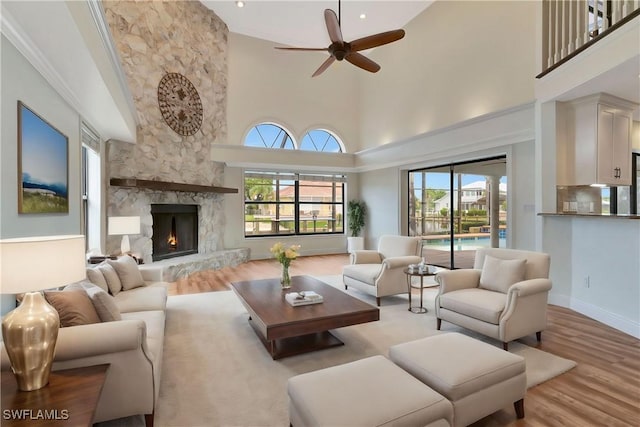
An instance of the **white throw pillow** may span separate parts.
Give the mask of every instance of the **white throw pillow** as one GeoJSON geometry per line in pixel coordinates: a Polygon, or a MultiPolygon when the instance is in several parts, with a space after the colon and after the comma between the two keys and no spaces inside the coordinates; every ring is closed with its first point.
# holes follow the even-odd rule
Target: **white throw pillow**
{"type": "Polygon", "coordinates": [[[107,262],[103,262],[96,267],[101,271],[106,281],[110,293],[115,296],[122,290],[122,285],[118,275],[115,269],[107,262]]]}
{"type": "Polygon", "coordinates": [[[87,268],[86,273],[88,280],[102,289],[106,292],[110,292],[109,291],[108,285],[104,276],[102,272],[99,268],[87,268]]]}
{"type": "Polygon", "coordinates": [[[85,291],[91,300],[99,317],[102,322],[106,322],[122,320],[122,317],[120,311],[115,302],[115,299],[101,288],[92,284],[86,283],[82,285],[85,291]]]}
{"type": "Polygon", "coordinates": [[[115,261],[111,260],[106,260],[115,270],[120,280],[122,286],[122,290],[124,291],[143,286],[145,285],[144,280],[136,262],[131,256],[122,256],[115,261]]]}
{"type": "Polygon", "coordinates": [[[505,260],[486,255],[484,260],[479,287],[485,289],[503,293],[507,293],[510,286],[523,280],[525,276],[526,259],[521,259],[505,260]]]}

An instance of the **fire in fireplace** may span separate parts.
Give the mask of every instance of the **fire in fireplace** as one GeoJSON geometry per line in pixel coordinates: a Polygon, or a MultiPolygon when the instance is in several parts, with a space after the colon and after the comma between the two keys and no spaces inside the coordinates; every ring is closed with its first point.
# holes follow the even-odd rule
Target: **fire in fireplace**
{"type": "Polygon", "coordinates": [[[154,261],[179,256],[194,254],[198,252],[198,205],[170,204],[155,204],[151,206],[151,212],[153,220],[153,233],[152,238],[153,252],[152,257],[154,261]]]}

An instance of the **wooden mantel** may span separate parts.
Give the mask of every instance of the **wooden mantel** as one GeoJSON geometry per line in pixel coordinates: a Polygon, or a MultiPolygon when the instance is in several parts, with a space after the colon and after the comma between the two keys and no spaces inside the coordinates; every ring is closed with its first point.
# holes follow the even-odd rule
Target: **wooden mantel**
{"type": "Polygon", "coordinates": [[[234,188],[201,185],[153,180],[145,180],[133,178],[110,178],[110,186],[128,187],[164,191],[202,192],[213,193],[238,193],[238,189],[234,188]]]}

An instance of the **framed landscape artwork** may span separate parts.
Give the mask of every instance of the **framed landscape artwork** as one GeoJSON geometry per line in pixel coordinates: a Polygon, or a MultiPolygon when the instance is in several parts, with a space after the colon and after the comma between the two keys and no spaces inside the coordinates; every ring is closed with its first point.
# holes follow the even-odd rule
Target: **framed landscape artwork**
{"type": "Polygon", "coordinates": [[[18,211],[22,214],[53,213],[68,213],[69,209],[68,184],[68,138],[58,130],[18,100],[18,176],[19,180],[18,197],[18,211]]]}

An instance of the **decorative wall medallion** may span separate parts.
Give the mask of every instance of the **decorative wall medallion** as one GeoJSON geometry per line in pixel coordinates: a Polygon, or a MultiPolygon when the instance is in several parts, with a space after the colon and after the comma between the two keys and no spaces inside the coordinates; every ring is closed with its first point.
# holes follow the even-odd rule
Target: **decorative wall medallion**
{"type": "Polygon", "coordinates": [[[178,73],[167,73],[161,80],[158,86],[158,99],[160,111],[167,125],[177,133],[184,136],[189,136],[194,134],[200,129],[203,119],[203,109],[200,97],[194,85],[184,76],[178,73]]]}

